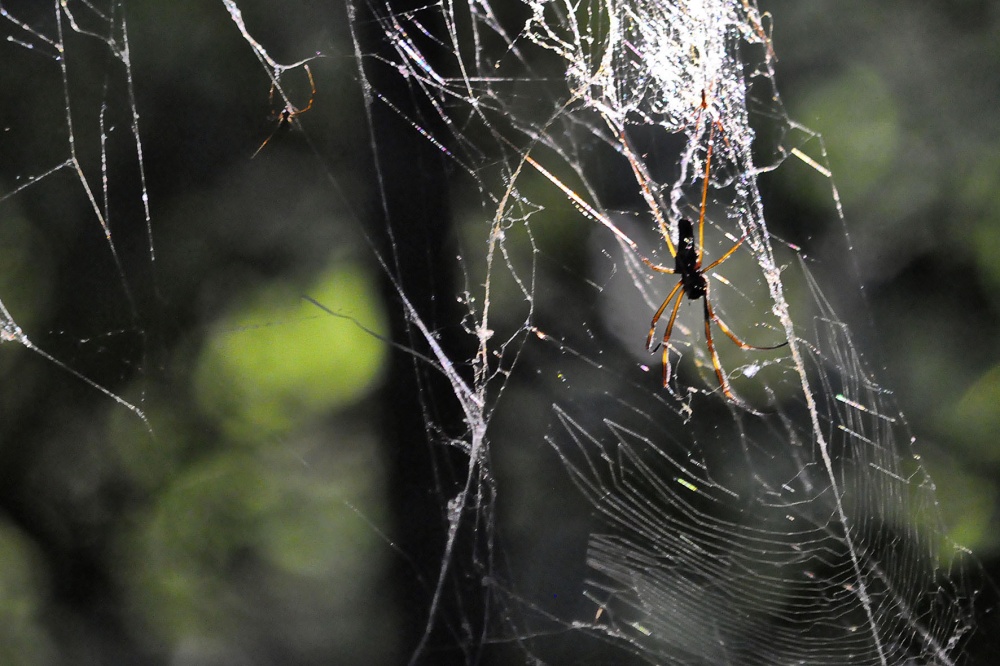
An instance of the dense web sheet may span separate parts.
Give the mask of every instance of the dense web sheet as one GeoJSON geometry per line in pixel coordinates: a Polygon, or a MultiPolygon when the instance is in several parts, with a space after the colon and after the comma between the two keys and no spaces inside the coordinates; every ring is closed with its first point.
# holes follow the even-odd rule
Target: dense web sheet
{"type": "MultiPolygon", "coordinates": [[[[389,62],[361,57],[362,77],[383,66],[399,70],[406,94],[425,100],[426,117],[404,117],[470,177],[484,205],[478,220],[463,230],[462,270],[468,279],[466,330],[480,342],[468,380],[454,374],[462,360],[444,357],[416,312],[408,313],[466,410],[469,482],[459,495],[447,497],[452,536],[469,513],[480,516],[469,529],[494,529],[494,474],[487,455],[543,436],[600,519],[588,543],[586,597],[593,604],[561,617],[534,591],[494,589],[501,616],[512,619],[489,640],[516,642],[538,656],[549,632],[582,631],[605,637],[653,663],[955,663],[971,622],[969,590],[963,589],[964,552],[943,538],[933,488],[891,397],[870,375],[800,249],[769,235],[757,179],[793,159],[827,180],[822,142],[786,117],[775,84],[776,59],[769,40],[771,20],[748,2],[607,2],[526,2],[502,20],[491,3],[443,3],[405,12],[370,6],[396,56],[389,62]],[[714,261],[741,238],[746,242],[709,277],[714,309],[740,337],[758,345],[789,344],[775,351],[735,349],[713,321],[717,361],[706,343],[700,307],[682,308],[670,344],[668,386],[642,347],[643,327],[675,279],[647,268],[651,264],[671,266],[681,217],[704,221],[704,261],[714,261]],[[549,245],[556,225],[585,240],[573,260],[549,245]],[[511,439],[503,429],[519,419],[546,423],[540,428],[523,422],[511,439]],[[723,372],[738,396],[729,400],[720,386],[723,372]]],[[[456,563],[447,549],[437,589],[465,566],[482,567],[492,556],[456,563]]],[[[396,109],[390,91],[373,89],[369,103],[396,109]]],[[[562,529],[558,516],[541,510],[538,531],[562,529]]],[[[432,604],[426,634],[440,621],[432,604]]],[[[831,186],[830,208],[840,206],[831,186]]]]}
{"type": "MultiPolygon", "coordinates": [[[[904,416],[867,366],[828,294],[856,290],[844,226],[833,231],[844,245],[842,266],[823,266],[810,251],[772,233],[759,184],[774,172],[796,168],[827,191],[830,216],[844,222],[821,138],[788,117],[779,93],[780,56],[770,42],[774,21],[751,0],[676,2],[645,0],[443,0],[424,4],[346,0],[350,41],[340,53],[297,52],[286,60],[274,56],[238,0],[220,0],[233,40],[253,56],[280,118],[255,160],[282,149],[269,139],[290,126],[326,170],[318,178],[367,240],[368,259],[382,271],[407,337],[392,342],[411,362],[432,474],[418,491],[436,505],[433,515],[408,516],[409,522],[445,525],[432,571],[412,566],[420,587],[418,640],[404,646],[409,663],[451,663],[862,664],[958,664],[965,641],[976,631],[974,560],[944,533],[935,493],[904,416]],[[445,297],[460,313],[416,293],[439,276],[413,276],[403,266],[424,247],[412,243],[412,218],[392,213],[395,165],[387,163],[386,115],[445,163],[454,248],[440,272],[463,283],[445,297]],[[335,60],[350,63],[374,175],[374,203],[352,195],[350,182],[308,127],[337,93],[310,69],[335,60]],[[709,298],[672,300],[676,255],[685,241],[681,220],[690,220],[709,298]]],[[[9,118],[55,114],[0,134],[0,154],[16,156],[17,173],[0,183],[0,212],[16,219],[24,199],[43,188],[53,247],[70,224],[85,250],[64,280],[81,283],[79,309],[100,312],[98,330],[83,329],[69,311],[39,330],[20,318],[19,304],[35,302],[30,283],[0,289],[0,341],[27,348],[118,411],[147,424],[141,382],[148,371],[145,314],[158,308],[154,230],[123,5],[58,0],[25,8],[0,1],[5,48],[36,95],[14,96],[9,118]],[[85,203],[86,221],[62,219],[59,198],[85,203]]],[[[410,563],[406,540],[343,500],[391,555],[410,563]]],[[[350,320],[370,338],[380,337],[362,321],[307,296],[318,313],[350,320]]],[[[288,211],[274,237],[294,236],[297,216],[288,211]]],[[[407,205],[434,207],[416,191],[407,205]]]]}

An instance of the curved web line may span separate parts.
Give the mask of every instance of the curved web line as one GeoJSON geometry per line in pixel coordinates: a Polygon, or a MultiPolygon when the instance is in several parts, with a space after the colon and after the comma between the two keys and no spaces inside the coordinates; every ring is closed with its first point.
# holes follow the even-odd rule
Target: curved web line
{"type": "MultiPolygon", "coordinates": [[[[0,196],[0,203],[10,200],[30,188],[39,187],[65,169],[72,172],[102,233],[135,330],[145,339],[135,297],[112,232],[112,208],[109,195],[107,126],[109,74],[105,76],[98,118],[100,145],[100,177],[89,172],[78,154],[77,106],[71,95],[71,75],[67,39],[71,35],[101,43],[108,57],[122,64],[122,79],[126,87],[131,139],[134,147],[139,179],[138,192],[143,212],[146,240],[151,266],[155,264],[155,257],[150,206],[129,46],[127,26],[121,2],[110,2],[105,13],[90,3],[83,3],[82,13],[93,23],[106,29],[103,34],[84,27],[75,9],[68,0],[53,0],[54,35],[49,35],[21,20],[0,3],[0,18],[17,27],[18,37],[11,35],[8,41],[52,61],[58,69],[63,103],[67,157],[63,162],[28,178],[14,189],[0,196]],[[100,201],[91,182],[99,179],[102,196],[100,201]]],[[[34,344],[16,323],[5,306],[0,302],[0,334],[4,342],[17,342],[111,398],[137,415],[152,433],[151,426],[141,409],[73,369],[34,344]]]]}
{"type": "Polygon", "coordinates": [[[145,425],[148,431],[153,434],[152,427],[143,411],[136,406],[110,391],[52,356],[32,343],[13,319],[4,303],[0,299],[0,342],[15,342],[20,344],[113,400],[138,416],[145,425]]]}
{"type": "MultiPolygon", "coordinates": [[[[525,361],[525,349],[550,354],[567,389],[552,400],[553,421],[547,438],[571,478],[605,518],[613,534],[593,534],[590,564],[599,575],[585,592],[599,607],[594,623],[566,622],[627,643],[633,651],[672,661],[670,643],[704,660],[726,640],[710,645],[670,631],[685,603],[670,591],[692,585],[691,595],[732,603],[739,588],[764,609],[732,616],[720,634],[755,631],[758,618],[797,627],[796,613],[768,606],[732,572],[746,569],[748,579],[782,559],[773,576],[788,576],[765,591],[780,597],[783,585],[801,591],[798,611],[837,628],[837,617],[861,618],[837,640],[811,636],[807,628],[774,630],[782,658],[807,660],[828,650],[838,658],[857,648],[870,663],[900,663],[909,650],[945,664],[963,631],[959,598],[938,618],[924,622],[916,608],[935,589],[933,557],[922,552],[926,527],[908,527],[905,559],[920,564],[922,579],[884,566],[876,559],[885,517],[915,508],[933,515],[935,508],[922,476],[904,473],[905,448],[890,399],[872,382],[800,256],[781,266],[784,247],[769,235],[756,177],[777,168],[791,155],[829,176],[822,147],[819,160],[811,157],[813,136],[786,118],[775,85],[775,58],[764,19],[753,2],[526,2],[531,17],[519,31],[502,29],[486,0],[467,4],[448,2],[405,13],[370,5],[397,60],[373,62],[360,47],[354,4],[347,6],[374,156],[380,154],[371,109],[381,103],[473,179],[485,209],[481,291],[463,295],[470,312],[464,329],[478,341],[473,359],[451,359],[407,297],[395,258],[378,260],[393,280],[413,338],[431,350],[415,370],[443,373],[464,413],[466,432],[458,446],[469,457],[462,485],[447,501],[448,530],[422,642],[410,654],[413,663],[425,654],[448,577],[461,575],[455,546],[463,513],[493,513],[490,427],[500,399],[525,361]],[[740,295],[754,313],[770,313],[790,343],[784,357],[743,366],[744,374],[775,399],[773,411],[757,414],[722,400],[718,389],[651,390],[620,361],[607,361],[579,331],[591,330],[569,315],[553,320],[537,305],[544,286],[534,234],[553,213],[530,201],[532,174],[577,211],[581,230],[589,225],[612,266],[611,277],[579,280],[594,288],[598,302],[608,301],[619,260],[625,263],[624,282],[654,304],[647,267],[663,266],[645,241],[603,206],[587,160],[589,142],[619,157],[642,203],[636,221],[650,220],[655,239],[673,255],[676,219],[705,217],[709,233],[699,249],[712,264],[711,237],[746,238],[746,254],[757,272],[739,282],[718,276],[729,299],[740,295]],[[752,73],[772,116],[788,133],[771,164],[754,164],[742,49],[750,47],[761,56],[752,73]],[[374,89],[365,71],[369,63],[397,68],[408,94],[426,99],[437,123],[406,117],[387,92],[374,89]],[[674,180],[662,184],[631,134],[637,126],[680,139],[674,180]],[[504,97],[507,83],[541,83],[551,105],[540,121],[519,113],[521,99],[504,97]],[[495,335],[510,323],[495,306],[508,278],[527,311],[510,334],[495,335]],[[785,297],[785,284],[793,276],[809,286],[814,311],[796,312],[785,297]],[[563,61],[565,76],[549,77],[532,70],[532,49],[545,51],[563,61]],[[629,396],[587,393],[594,375],[630,391],[629,396]],[[525,278],[511,236],[522,228],[528,249],[530,278],[525,278]],[[726,433],[706,434],[702,420],[722,407],[726,433]],[[484,33],[497,38],[507,51],[487,58],[484,33]],[[454,75],[436,69],[434,52],[454,58],[454,75]],[[725,517],[729,511],[746,511],[761,523],[745,525],[725,517]],[[751,368],[776,367],[776,379],[751,377],[751,368]],[[512,63],[521,69],[518,79],[493,73],[512,63]],[[457,370],[465,363],[473,368],[471,383],[457,370]],[[436,136],[426,127],[441,126],[448,136],[436,136]],[[825,559],[837,576],[818,569],[825,559]],[[894,618],[907,620],[899,635],[894,618]],[[874,506],[859,501],[877,494],[874,506]]],[[[263,65],[277,73],[283,70],[246,31],[232,0],[222,0],[263,65]]],[[[387,201],[383,171],[375,163],[383,208],[387,201]]],[[[580,279],[582,268],[569,266],[564,272],[580,279]]],[[[718,658],[742,661],[723,651],[718,658]]],[[[693,331],[680,323],[684,339],[693,331]]]]}

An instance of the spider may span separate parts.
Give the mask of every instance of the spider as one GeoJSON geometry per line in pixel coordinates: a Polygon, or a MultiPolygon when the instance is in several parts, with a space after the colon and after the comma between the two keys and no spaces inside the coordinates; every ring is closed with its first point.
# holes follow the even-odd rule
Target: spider
{"type": "MultiPolygon", "coordinates": [[[[580,196],[528,155],[524,159],[560,189],[584,213],[604,225],[631,248],[637,257],[648,267],[655,272],[680,276],[679,280],[652,317],[646,343],[647,350],[653,351],[652,345],[656,327],[667,308],[673,305],[661,343],[662,347],[663,387],[669,387],[670,374],[669,343],[681,302],[686,295],[689,300],[702,300],[707,345],[719,385],[726,397],[734,403],[745,406],[733,393],[721,364],[711,332],[711,323],[715,323],[729,339],[743,350],[773,350],[787,345],[788,341],[772,346],[755,346],[744,341],[735,334],[715,312],[711,304],[709,282],[706,273],[717,267],[732,256],[747,238],[746,233],[725,253],[707,266],[703,266],[705,216],[715,128],[722,125],[718,120],[711,121],[705,157],[705,170],[698,224],[698,239],[696,243],[694,223],[686,218],[679,219],[676,246],[671,239],[667,225],[662,213],[662,203],[650,184],[652,180],[643,163],[632,149],[623,129],[607,119],[612,129],[618,133],[622,148],[632,167],[633,172],[675,263],[673,267],[656,264],[639,250],[638,245],[605,216],[584,201],[580,196]]],[[[697,120],[700,125],[702,111],[708,107],[704,90],[697,120]]]]}
{"type": "MultiPolygon", "coordinates": [[[[709,294],[709,282],[705,274],[731,257],[747,238],[745,234],[724,254],[706,267],[702,267],[703,247],[695,244],[693,223],[685,218],[678,221],[678,238],[675,255],[675,265],[673,269],[646,262],[654,271],[679,275],[679,280],[654,314],[646,341],[646,349],[652,351],[653,338],[657,324],[670,303],[674,303],[661,343],[663,349],[662,362],[664,387],[668,387],[670,376],[669,353],[669,342],[678,312],[684,296],[691,300],[702,299],[706,340],[716,375],[723,392],[732,402],[740,403],[733,393],[719,359],[711,332],[711,323],[715,323],[729,339],[743,350],[772,350],[788,345],[787,341],[771,346],[761,346],[751,345],[738,337],[713,310],[709,294]]],[[[702,238],[704,221],[702,216],[699,234],[702,238]]]]}
{"type": "MultiPolygon", "coordinates": [[[[257,149],[251,157],[252,160],[269,142],[272,138],[280,132],[288,129],[293,121],[299,116],[307,112],[312,108],[316,90],[313,76],[308,65],[302,65],[307,74],[311,88],[311,95],[307,105],[302,110],[295,107],[288,102],[285,107],[279,111],[273,111],[271,115],[273,121],[277,119],[278,123],[276,127],[257,149]]],[[[276,82],[272,81],[269,96],[269,105],[273,103],[273,98],[276,87],[276,82]]]]}
{"type": "MultiPolygon", "coordinates": [[[[702,299],[706,340],[715,372],[722,391],[732,402],[741,403],[732,392],[717,353],[711,331],[713,321],[739,348],[746,350],[773,350],[787,345],[788,341],[772,346],[758,346],[749,344],[734,334],[712,308],[706,274],[732,256],[747,238],[746,233],[723,255],[707,266],[702,266],[704,255],[704,230],[711,162],[716,128],[722,132],[721,122],[715,118],[709,124],[698,226],[698,241],[695,245],[693,222],[685,218],[679,219],[676,248],[662,222],[661,227],[669,249],[675,260],[674,268],[656,265],[643,258],[644,262],[655,271],[679,276],[679,280],[654,314],[646,341],[646,348],[651,351],[656,326],[663,314],[676,297],[662,340],[663,356],[663,386],[667,387],[670,379],[669,342],[680,305],[685,295],[690,300],[702,299]]],[[[624,132],[619,132],[625,151],[642,188],[647,191],[649,179],[629,146],[624,132]]],[[[703,89],[695,127],[700,126],[702,115],[708,108],[707,93],[703,89]]],[[[723,132],[722,137],[728,147],[729,143],[723,132]]]]}

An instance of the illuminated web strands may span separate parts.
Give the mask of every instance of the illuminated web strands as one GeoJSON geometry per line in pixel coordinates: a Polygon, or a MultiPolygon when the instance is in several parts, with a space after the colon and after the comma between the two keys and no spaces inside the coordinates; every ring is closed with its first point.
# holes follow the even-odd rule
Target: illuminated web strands
{"type": "MultiPolygon", "coordinates": [[[[755,449],[729,468],[726,483],[692,461],[681,443],[660,442],[621,421],[606,419],[603,425],[557,406],[555,414],[560,430],[549,437],[575,484],[604,518],[605,527],[592,537],[587,559],[594,572],[587,595],[602,610],[599,625],[663,664],[711,663],[770,664],[778,663],[865,664],[956,663],[956,649],[969,617],[971,598],[941,579],[940,559],[958,555],[927,544],[939,526],[892,522],[900,505],[931,518],[936,512],[932,489],[924,473],[903,477],[903,460],[884,447],[894,439],[893,426],[875,412],[881,402],[875,393],[856,385],[857,397],[870,402],[866,410],[843,410],[843,402],[832,396],[822,404],[827,421],[843,421],[866,435],[833,432],[830,444],[841,450],[852,450],[870,466],[838,456],[836,470],[846,482],[840,491],[857,500],[840,521],[836,516],[833,486],[823,474],[817,450],[799,452],[799,465],[788,459],[777,464],[773,456],[781,448],[756,439],[702,441],[703,446],[720,450],[718,459],[755,449]],[[860,556],[862,576],[857,576],[851,550],[860,556]],[[869,603],[877,609],[870,620],[865,607],[869,603]],[[934,615],[924,614],[930,605],[937,606],[934,615]]],[[[611,403],[604,401],[590,409],[612,411],[611,403]]]]}
{"type": "Polygon", "coordinates": [[[703,91],[709,90],[724,103],[732,98],[729,87],[734,81],[734,43],[741,41],[770,48],[758,11],[748,2],[737,3],[720,0],[701,2],[662,2],[658,0],[621,1],[609,0],[602,3],[589,3],[590,12],[579,11],[575,2],[548,3],[530,2],[533,13],[526,36],[559,55],[566,61],[568,82],[575,94],[621,122],[633,114],[672,130],[681,129],[689,123],[700,102],[703,91]],[[595,43],[590,29],[602,28],[603,42],[595,43]],[[561,6],[560,13],[552,5],[561,6]]]}
{"type": "Polygon", "coordinates": [[[4,304],[0,300],[0,342],[16,342],[57,366],[131,411],[143,421],[149,431],[152,432],[152,428],[145,415],[141,409],[76,371],[33,344],[15,322],[4,304]]]}
{"type": "MultiPolygon", "coordinates": [[[[470,467],[504,455],[503,439],[549,443],[560,467],[584,497],[581,523],[598,515],[603,523],[590,534],[588,583],[565,582],[562,551],[544,583],[593,600],[593,614],[524,602],[501,573],[461,559],[446,544],[430,613],[452,574],[484,582],[504,619],[534,612],[555,619],[560,637],[576,631],[611,639],[631,655],[664,664],[953,664],[973,623],[969,609],[975,592],[947,579],[951,562],[961,571],[961,551],[948,545],[930,484],[890,397],[868,375],[844,327],[795,253],[768,236],[756,175],[804,153],[782,137],[772,164],[754,165],[747,99],[779,136],[791,126],[774,84],[767,20],[750,1],[683,2],[594,0],[528,0],[527,24],[499,28],[487,1],[468,3],[440,3],[377,18],[404,90],[427,104],[405,123],[465,171],[482,206],[463,228],[463,250],[479,242],[485,259],[464,250],[455,271],[465,276],[463,329],[480,340],[476,360],[438,356],[429,372],[478,364],[492,383],[467,423],[469,434],[453,448],[469,452],[470,467]],[[679,289],[660,312],[676,319],[677,333],[664,344],[677,367],[666,390],[642,343],[650,317],[675,283],[680,239],[699,248],[685,275],[712,281],[713,306],[735,331],[770,327],[789,347],[768,361],[730,348],[714,354],[699,342],[704,318],[685,314],[679,289]],[[727,400],[722,365],[738,394],[746,388],[760,414],[727,400]],[[784,293],[789,283],[801,297],[792,307],[784,293]],[[553,200],[568,200],[577,210],[560,213],[553,200]],[[572,239],[575,252],[560,254],[559,241],[572,239]]],[[[494,517],[492,477],[477,489],[487,500],[475,507],[465,502],[476,490],[439,493],[449,517],[457,505],[474,518],[494,517]]],[[[488,636],[493,644],[523,645],[528,662],[541,633],[512,623],[488,636]]],[[[546,523],[542,507],[533,507],[531,519],[545,535],[566,526],[563,514],[546,523]]],[[[404,117],[389,90],[376,90],[371,98],[404,117]]],[[[455,383],[446,399],[471,405],[466,389],[455,383]]],[[[441,432],[428,409],[428,431],[441,432]]]]}

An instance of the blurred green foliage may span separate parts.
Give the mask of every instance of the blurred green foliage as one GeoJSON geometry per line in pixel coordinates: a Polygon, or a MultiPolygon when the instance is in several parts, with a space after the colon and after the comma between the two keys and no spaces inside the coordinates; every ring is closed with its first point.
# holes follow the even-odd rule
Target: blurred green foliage
{"type": "MultiPolygon", "coordinates": [[[[143,408],[156,435],[116,403],[12,344],[0,348],[5,522],[0,523],[0,663],[69,663],[94,651],[110,612],[142,653],[162,660],[267,652],[304,663],[394,663],[394,613],[380,586],[392,545],[385,537],[385,453],[377,442],[384,406],[372,403],[387,366],[386,317],[372,268],[354,257],[369,255],[330,212],[341,206],[360,216],[377,199],[376,182],[361,165],[368,148],[353,50],[338,3],[239,3],[256,38],[284,63],[323,53],[312,65],[318,89],[315,107],[301,120],[308,130],[277,136],[253,162],[249,154],[275,127],[268,119],[269,79],[219,2],[127,3],[135,89],[151,203],[156,264],[151,264],[137,197],[123,204],[118,198],[137,182],[135,146],[110,144],[111,229],[126,264],[118,273],[93,209],[62,173],[0,202],[0,297],[36,344],[143,408]],[[87,554],[107,580],[90,592],[94,607],[79,601],[73,568],[87,554]]],[[[860,324],[857,339],[878,382],[896,393],[934,478],[950,535],[986,558],[1000,551],[1000,148],[997,3],[854,2],[773,6],[778,85],[792,118],[823,134],[853,244],[850,256],[823,247],[845,230],[833,216],[829,182],[789,160],[778,172],[794,174],[767,193],[775,203],[768,216],[807,209],[812,216],[785,223],[813,259],[842,270],[847,290],[856,291],[852,261],[860,268],[864,304],[848,299],[839,314],[860,324]]],[[[57,63],[7,41],[4,50],[0,191],[6,193],[69,155],[57,63]]],[[[107,73],[122,70],[92,38],[76,36],[66,57],[74,75],[90,73],[91,80],[72,84],[79,149],[100,199],[96,100],[107,73]]],[[[578,266],[587,255],[578,212],[540,176],[527,171],[518,183],[529,200],[563,212],[532,220],[537,237],[515,239],[578,266]]],[[[548,492],[553,482],[522,447],[509,458],[511,476],[538,477],[507,524],[531,529],[535,510],[562,502],[548,492]]],[[[128,137],[131,113],[119,113],[127,93],[115,87],[107,117],[111,138],[128,137]]],[[[461,229],[465,243],[484,253],[487,226],[478,217],[461,229]]],[[[503,398],[540,420],[542,399],[510,390],[503,398]]],[[[52,8],[22,16],[43,33],[52,32],[52,8]]],[[[515,284],[496,296],[501,309],[525,307],[515,284]]],[[[536,309],[560,312],[561,293],[534,294],[536,309]]],[[[471,260],[472,284],[484,281],[471,260]]]]}
{"type": "MultiPolygon", "coordinates": [[[[876,70],[857,65],[811,88],[806,95],[791,102],[790,115],[827,139],[829,147],[829,166],[844,205],[852,205],[867,195],[891,174],[902,139],[895,99],[876,70]]],[[[823,181],[814,177],[801,179],[802,184],[813,188],[808,194],[819,208],[828,204],[830,191],[823,181]]]]}
{"type": "Polygon", "coordinates": [[[250,302],[216,321],[199,359],[193,376],[200,406],[235,441],[280,435],[314,418],[357,401],[371,390],[386,366],[386,346],[376,335],[385,335],[386,323],[371,279],[359,265],[335,265],[318,277],[305,293],[344,317],[331,315],[299,297],[294,286],[276,282],[250,295],[250,302]]]}
{"type": "Polygon", "coordinates": [[[38,566],[39,554],[29,539],[13,525],[0,522],[0,663],[12,666],[25,666],[48,663],[53,659],[56,650],[50,638],[37,621],[43,611],[47,589],[44,575],[38,566]]]}

